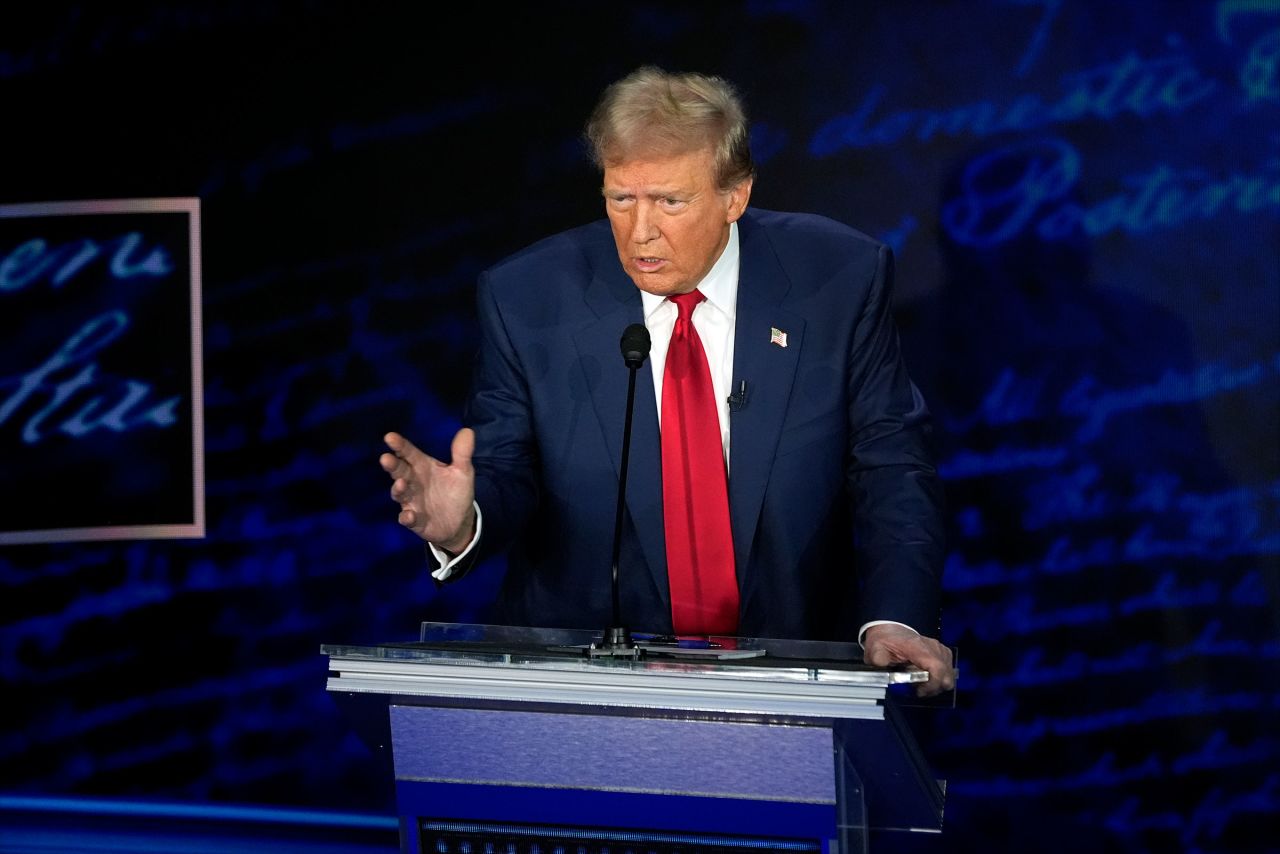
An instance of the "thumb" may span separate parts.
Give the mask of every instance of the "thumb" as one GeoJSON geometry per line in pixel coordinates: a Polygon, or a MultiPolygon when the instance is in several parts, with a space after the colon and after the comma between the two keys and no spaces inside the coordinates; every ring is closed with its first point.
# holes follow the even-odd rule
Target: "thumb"
{"type": "Polygon", "coordinates": [[[467,470],[471,469],[471,460],[475,447],[475,432],[469,428],[462,428],[455,436],[451,445],[451,465],[460,469],[467,470]]]}

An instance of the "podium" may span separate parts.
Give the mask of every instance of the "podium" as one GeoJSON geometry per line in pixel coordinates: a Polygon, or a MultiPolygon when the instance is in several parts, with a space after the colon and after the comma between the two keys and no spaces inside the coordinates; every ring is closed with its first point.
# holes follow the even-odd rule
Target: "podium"
{"type": "Polygon", "coordinates": [[[366,740],[391,756],[404,852],[469,854],[683,854],[779,851],[864,852],[870,828],[940,832],[945,785],[933,778],[892,696],[891,685],[924,679],[924,673],[867,668],[854,644],[743,638],[678,639],[637,636],[642,658],[592,654],[595,632],[424,622],[419,643],[321,647],[329,662],[328,690],[365,731],[366,740]]]}

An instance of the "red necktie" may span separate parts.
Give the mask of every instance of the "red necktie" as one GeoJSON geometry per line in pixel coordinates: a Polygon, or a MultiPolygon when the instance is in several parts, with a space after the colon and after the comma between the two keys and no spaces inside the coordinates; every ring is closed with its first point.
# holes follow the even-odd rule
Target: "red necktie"
{"type": "Polygon", "coordinates": [[[664,516],[668,570],[674,628],[677,634],[735,634],[737,629],[739,603],[728,502],[726,468],[715,396],[705,352],[691,319],[694,307],[705,298],[698,290],[670,297],[679,311],[666,356],[662,395],[661,428],[664,516]]]}

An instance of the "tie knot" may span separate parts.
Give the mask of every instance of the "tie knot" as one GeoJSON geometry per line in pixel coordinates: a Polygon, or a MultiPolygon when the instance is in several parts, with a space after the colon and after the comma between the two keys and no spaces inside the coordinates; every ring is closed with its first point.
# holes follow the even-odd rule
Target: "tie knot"
{"type": "Polygon", "coordinates": [[[690,320],[692,312],[695,306],[706,298],[699,290],[696,289],[691,292],[669,296],[668,299],[676,305],[679,313],[679,319],[690,320]]]}

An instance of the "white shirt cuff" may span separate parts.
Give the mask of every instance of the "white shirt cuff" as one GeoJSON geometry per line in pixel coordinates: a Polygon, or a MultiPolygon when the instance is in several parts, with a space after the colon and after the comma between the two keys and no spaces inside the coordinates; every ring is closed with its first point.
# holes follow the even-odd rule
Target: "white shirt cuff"
{"type": "Polygon", "coordinates": [[[858,643],[862,646],[865,634],[870,628],[879,625],[894,625],[901,626],[908,629],[918,635],[920,633],[910,626],[896,621],[884,620],[874,620],[866,623],[861,626],[858,635],[858,643]]]}
{"type": "Polygon", "coordinates": [[[470,553],[480,538],[482,527],[482,516],[478,504],[473,499],[473,505],[476,515],[475,534],[464,550],[452,557],[446,552],[440,549],[431,543],[426,543],[433,557],[441,565],[430,574],[438,581],[446,581],[452,574],[452,568],[470,553]]]}

